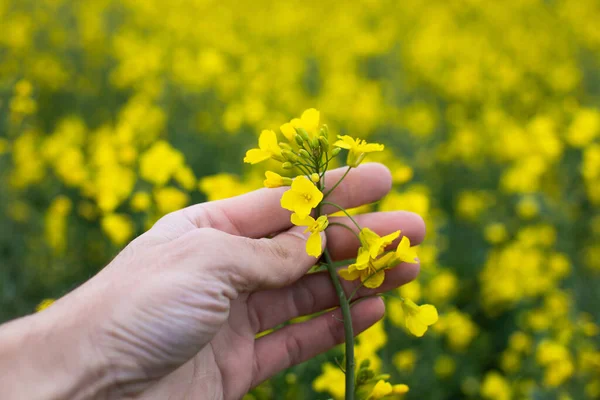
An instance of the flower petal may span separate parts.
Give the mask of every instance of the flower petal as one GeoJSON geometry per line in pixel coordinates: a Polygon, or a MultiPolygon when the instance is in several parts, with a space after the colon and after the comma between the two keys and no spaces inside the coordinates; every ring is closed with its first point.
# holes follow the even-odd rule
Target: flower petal
{"type": "Polygon", "coordinates": [[[438,319],[438,314],[437,309],[432,305],[426,304],[419,307],[419,312],[417,318],[424,324],[428,326],[434,324],[438,319]]]}
{"type": "Polygon", "coordinates": [[[385,274],[384,269],[373,274],[369,273],[365,274],[364,271],[361,276],[361,280],[366,288],[376,288],[380,286],[383,282],[385,278],[385,274]]]}
{"type": "Polygon", "coordinates": [[[291,216],[291,223],[297,226],[310,226],[314,224],[315,223],[315,219],[308,215],[303,218],[301,218],[298,214],[294,213],[291,216]]]}
{"type": "Polygon", "coordinates": [[[406,326],[407,328],[414,336],[421,337],[424,335],[427,330],[427,326],[417,319],[409,315],[405,315],[406,321],[406,326]]]}
{"type": "Polygon", "coordinates": [[[315,233],[311,233],[308,239],[306,244],[306,248],[307,254],[314,257],[318,257],[321,255],[322,251],[322,241],[319,232],[313,232],[315,233]]]}
{"type": "Polygon", "coordinates": [[[251,149],[246,152],[246,155],[243,162],[247,163],[254,164],[261,162],[270,158],[271,154],[267,152],[260,149],[251,149]]]}

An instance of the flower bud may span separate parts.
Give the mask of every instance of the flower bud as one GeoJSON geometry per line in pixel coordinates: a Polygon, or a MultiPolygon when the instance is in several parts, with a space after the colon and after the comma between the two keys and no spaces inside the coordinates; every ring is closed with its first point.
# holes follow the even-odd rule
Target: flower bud
{"type": "Polygon", "coordinates": [[[296,130],[299,136],[305,141],[310,141],[310,138],[308,134],[305,129],[298,127],[300,128],[296,128],[296,130]]]}
{"type": "Polygon", "coordinates": [[[311,157],[307,150],[303,149],[300,149],[299,151],[299,155],[304,158],[308,159],[312,158],[311,157]]]}
{"type": "Polygon", "coordinates": [[[282,165],[282,168],[285,169],[292,169],[293,167],[292,163],[288,162],[284,162],[282,165]]]}
{"type": "Polygon", "coordinates": [[[280,175],[271,171],[266,171],[265,174],[266,179],[264,181],[264,186],[268,188],[275,188],[283,186],[290,186],[292,182],[292,179],[288,177],[283,177],[280,175]]]}
{"type": "Polygon", "coordinates": [[[329,143],[326,137],[324,136],[320,136],[318,140],[319,140],[321,147],[321,148],[324,153],[328,152],[329,148],[329,143]]]}
{"type": "Polygon", "coordinates": [[[325,123],[321,128],[320,131],[320,136],[327,137],[328,137],[329,132],[328,127],[325,123]]]}
{"type": "Polygon", "coordinates": [[[297,144],[301,147],[303,147],[303,140],[301,136],[297,134],[294,137],[295,140],[297,144]]]}
{"type": "Polygon", "coordinates": [[[331,156],[336,156],[340,153],[341,149],[342,148],[337,147],[333,149],[331,153],[333,155],[331,156]]]}
{"type": "Polygon", "coordinates": [[[279,145],[282,149],[283,150],[292,150],[292,148],[288,143],[280,142],[279,145]]]}
{"type": "Polygon", "coordinates": [[[297,160],[298,157],[291,151],[286,149],[284,149],[283,151],[282,149],[282,154],[285,159],[292,162],[297,160]]]}
{"type": "Polygon", "coordinates": [[[277,161],[282,162],[286,161],[285,160],[284,157],[279,155],[274,154],[270,157],[277,161]]]}
{"type": "Polygon", "coordinates": [[[311,181],[314,183],[318,183],[320,181],[320,177],[319,174],[315,173],[312,173],[310,176],[311,181]]]}
{"type": "Polygon", "coordinates": [[[311,148],[315,149],[319,149],[320,143],[318,139],[316,138],[312,138],[310,142],[311,148]]]}

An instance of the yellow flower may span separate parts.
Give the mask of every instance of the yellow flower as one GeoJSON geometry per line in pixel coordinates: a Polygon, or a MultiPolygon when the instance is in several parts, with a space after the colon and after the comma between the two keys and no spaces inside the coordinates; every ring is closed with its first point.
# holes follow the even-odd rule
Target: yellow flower
{"type": "Polygon", "coordinates": [[[101,221],[101,225],[102,229],[108,237],[115,245],[120,246],[124,244],[133,236],[135,229],[134,223],[128,215],[120,214],[110,214],[103,217],[101,221]]]}
{"type": "MultiPolygon", "coordinates": [[[[339,275],[346,280],[354,280],[360,278],[364,286],[368,288],[377,288],[383,283],[385,276],[385,269],[393,265],[393,253],[388,253],[376,260],[370,259],[365,263],[359,263],[358,258],[357,259],[357,263],[351,264],[348,268],[339,270],[339,275]]],[[[361,254],[359,251],[359,259],[364,253],[369,254],[363,249],[361,254]]]]}
{"type": "Polygon", "coordinates": [[[392,393],[393,392],[393,388],[391,384],[388,382],[383,381],[385,380],[379,380],[374,387],[368,399],[373,400],[377,400],[382,398],[392,393]]]}
{"type": "Polygon", "coordinates": [[[291,123],[284,123],[284,124],[280,126],[280,130],[287,140],[291,142],[294,141],[294,138],[297,134],[294,127],[291,123]]]}
{"type": "Polygon", "coordinates": [[[364,159],[367,153],[383,151],[385,145],[374,143],[367,143],[366,141],[359,139],[355,139],[347,135],[342,136],[337,136],[339,140],[334,143],[334,146],[349,150],[347,158],[347,165],[353,167],[357,167],[364,159]]]}
{"type": "Polygon", "coordinates": [[[345,379],[345,374],[340,368],[330,363],[325,363],[322,367],[322,373],[313,382],[312,386],[315,391],[320,392],[329,392],[336,399],[343,398],[345,391],[345,387],[344,383],[345,379]]]}
{"type": "Polygon", "coordinates": [[[512,398],[512,391],[508,382],[504,376],[499,373],[495,371],[492,371],[487,373],[480,388],[481,395],[484,399],[497,400],[508,400],[512,398]]]}
{"type": "Polygon", "coordinates": [[[409,237],[404,236],[401,240],[396,250],[395,255],[398,260],[402,262],[411,263],[417,263],[416,258],[417,260],[417,254],[415,248],[411,248],[410,241],[409,237]]]}
{"type": "Polygon", "coordinates": [[[392,388],[392,393],[394,394],[401,395],[407,393],[409,390],[409,386],[405,384],[394,384],[392,388]]]}
{"type": "MultiPolygon", "coordinates": [[[[293,128],[302,128],[308,133],[309,137],[313,138],[318,136],[318,131],[320,116],[320,112],[313,108],[304,111],[300,119],[294,118],[290,123],[293,128]]],[[[284,135],[288,136],[284,131],[284,135]]]]}
{"type": "MultiPolygon", "coordinates": [[[[360,233],[359,236],[364,249],[367,250],[367,254],[374,259],[384,251],[385,247],[392,243],[400,234],[400,230],[394,232],[388,235],[381,237],[377,234],[368,228],[363,228],[360,233]]],[[[359,253],[359,258],[361,258],[360,251],[359,253]]],[[[365,257],[364,252],[362,257],[365,257]]]]}
{"type": "Polygon", "coordinates": [[[414,335],[418,337],[422,337],[430,325],[434,324],[438,319],[438,314],[436,308],[433,306],[428,304],[419,306],[410,300],[405,299],[402,304],[405,315],[405,321],[407,329],[414,335]]]}
{"type": "Polygon", "coordinates": [[[309,179],[304,176],[300,176],[293,180],[290,190],[286,191],[281,198],[281,206],[286,209],[295,212],[299,218],[303,218],[309,215],[312,209],[317,206],[323,197],[322,193],[309,179]]]}
{"type": "Polygon", "coordinates": [[[188,194],[176,188],[172,187],[165,187],[154,190],[154,197],[159,214],[163,215],[180,209],[185,207],[189,203],[190,199],[188,194]]]}
{"type": "Polygon", "coordinates": [[[47,308],[55,302],[55,300],[53,299],[48,298],[43,300],[36,306],[36,312],[39,312],[47,308]]]}
{"type": "Polygon", "coordinates": [[[132,209],[136,211],[146,211],[151,207],[152,201],[151,197],[149,193],[140,191],[135,193],[132,198],[130,202],[132,209]]]}
{"type": "Polygon", "coordinates": [[[272,157],[281,157],[281,149],[278,143],[276,135],[272,130],[263,130],[259,138],[259,148],[252,149],[248,150],[244,159],[245,163],[255,164],[263,161],[268,159],[272,157]]]}
{"type": "Polygon", "coordinates": [[[327,216],[319,216],[316,220],[310,216],[307,216],[303,218],[294,213],[291,217],[291,222],[297,226],[305,226],[307,227],[304,233],[310,232],[310,234],[306,244],[306,250],[308,255],[315,257],[319,257],[322,252],[322,241],[319,233],[325,230],[329,224],[327,216]]]}
{"type": "Polygon", "coordinates": [[[264,186],[268,188],[275,188],[283,186],[288,186],[292,184],[292,178],[283,177],[275,172],[270,171],[266,171],[265,174],[266,179],[264,181],[264,186]]]}

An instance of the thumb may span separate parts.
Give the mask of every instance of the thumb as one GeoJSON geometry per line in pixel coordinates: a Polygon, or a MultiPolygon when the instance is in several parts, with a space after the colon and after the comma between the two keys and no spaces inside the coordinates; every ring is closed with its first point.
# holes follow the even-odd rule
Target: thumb
{"type": "MultiPolygon", "coordinates": [[[[271,238],[253,239],[237,236],[231,236],[233,247],[239,250],[234,258],[233,270],[241,289],[246,291],[282,287],[290,284],[300,278],[313,266],[318,263],[318,258],[307,254],[306,246],[309,235],[303,232],[305,227],[294,227],[286,231],[282,232],[271,238]]],[[[320,232],[322,250],[326,244],[326,236],[324,232],[320,232]]]]}

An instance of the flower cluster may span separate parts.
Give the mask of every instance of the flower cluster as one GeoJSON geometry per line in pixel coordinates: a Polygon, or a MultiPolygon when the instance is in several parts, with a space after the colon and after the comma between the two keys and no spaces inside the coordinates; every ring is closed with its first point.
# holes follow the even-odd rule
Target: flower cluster
{"type": "MultiPolygon", "coordinates": [[[[368,153],[381,152],[384,148],[383,144],[371,143],[347,135],[341,136],[330,146],[328,137],[329,131],[327,125],[319,126],[320,113],[315,109],[307,109],[302,116],[280,126],[280,132],[285,141],[278,141],[277,134],[271,130],[263,130],[259,136],[258,147],[248,150],[244,159],[246,163],[255,164],[268,160],[273,160],[281,164],[282,169],[301,173],[293,178],[284,177],[272,171],[266,171],[264,186],[271,188],[290,186],[281,196],[281,206],[291,212],[291,223],[296,226],[306,227],[305,232],[310,234],[306,242],[306,253],[318,259],[323,252],[321,234],[329,225],[328,216],[322,214],[322,204],[332,205],[346,215],[360,231],[357,235],[361,243],[354,263],[336,272],[328,254],[324,263],[329,271],[336,287],[343,312],[347,311],[353,295],[346,297],[340,285],[335,283],[339,276],[347,280],[361,279],[358,287],[379,288],[385,280],[385,270],[402,263],[417,263],[417,254],[408,237],[403,236],[393,251],[385,250],[402,235],[399,230],[382,237],[367,227],[361,228],[344,207],[325,201],[352,169],[358,167],[368,153]],[[325,176],[328,168],[342,148],[348,151],[346,162],[348,170],[332,187],[326,187],[325,176]]],[[[356,388],[350,387],[362,399],[374,400],[407,393],[407,385],[392,385],[386,381],[388,375],[377,376],[370,368],[368,358],[359,368],[356,378],[356,388]]],[[[406,310],[406,327],[415,336],[423,336],[428,327],[436,322],[438,317],[435,307],[431,305],[418,306],[412,301],[403,299],[403,306],[406,310]]],[[[346,343],[346,360],[353,360],[354,343],[346,343]]],[[[347,312],[344,317],[345,326],[352,325],[347,312]]],[[[353,361],[347,361],[347,367],[354,367],[353,361]]]]}

